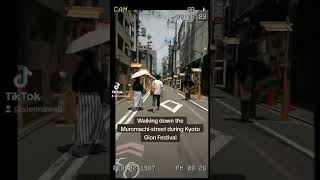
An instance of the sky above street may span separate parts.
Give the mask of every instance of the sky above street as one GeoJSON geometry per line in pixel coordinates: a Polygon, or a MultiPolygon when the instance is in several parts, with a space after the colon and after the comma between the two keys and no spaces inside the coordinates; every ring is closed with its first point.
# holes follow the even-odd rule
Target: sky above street
{"type": "MultiPolygon", "coordinates": [[[[157,73],[161,73],[162,71],[161,63],[163,57],[168,56],[168,51],[169,41],[173,41],[175,34],[174,24],[170,24],[168,28],[167,23],[167,22],[170,17],[180,14],[188,14],[188,10],[156,10],[153,16],[149,12],[144,12],[140,13],[139,19],[140,19],[142,26],[146,28],[146,33],[151,35],[152,36],[151,41],[152,41],[152,45],[151,46],[153,50],[156,50],[157,54],[157,73]]],[[[147,43],[147,38],[145,37],[139,37],[139,41],[142,45],[146,45],[147,43]]],[[[182,20],[179,20],[178,23],[177,28],[178,26],[177,33],[178,33],[182,20]]],[[[197,11],[192,12],[196,14],[197,11]]]]}

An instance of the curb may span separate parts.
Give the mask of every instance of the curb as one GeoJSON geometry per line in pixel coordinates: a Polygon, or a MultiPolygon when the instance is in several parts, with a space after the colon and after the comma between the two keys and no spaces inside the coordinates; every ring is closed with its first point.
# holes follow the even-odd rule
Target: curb
{"type": "MultiPolygon", "coordinates": [[[[293,115],[289,113],[289,116],[297,120],[307,124],[310,125],[314,126],[314,122],[311,122],[300,117],[293,115]]],[[[268,106],[264,104],[258,103],[260,104],[256,104],[261,106],[267,108],[274,111],[281,112],[279,109],[272,107],[268,106]]]]}
{"type": "MultiPolygon", "coordinates": [[[[314,152],[306,148],[301,145],[298,144],[284,136],[276,132],[270,128],[255,121],[253,121],[253,123],[254,125],[262,130],[267,133],[270,134],[286,144],[301,152],[307,156],[313,159],[314,159],[314,152]]],[[[240,112],[234,108],[227,104],[219,100],[215,100],[218,102],[231,110],[232,110],[238,114],[241,115],[241,112],[240,112]]]]}
{"type": "Polygon", "coordinates": [[[37,121],[24,128],[20,131],[18,132],[18,136],[17,140],[19,141],[21,140],[28,135],[40,128],[46,125],[52,121],[59,116],[59,114],[53,113],[41,117],[36,120],[37,121]]]}
{"type": "Polygon", "coordinates": [[[299,144],[298,144],[282,135],[274,131],[270,128],[263,125],[257,122],[253,122],[254,125],[261,129],[277,138],[286,144],[296,149],[309,157],[313,159],[315,158],[315,153],[312,151],[306,148],[299,144]]]}

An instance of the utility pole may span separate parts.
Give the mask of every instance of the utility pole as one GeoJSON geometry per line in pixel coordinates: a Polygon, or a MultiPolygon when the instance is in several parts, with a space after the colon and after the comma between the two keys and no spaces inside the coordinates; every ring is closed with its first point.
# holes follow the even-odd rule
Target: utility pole
{"type": "Polygon", "coordinates": [[[148,62],[151,64],[149,65],[150,69],[149,69],[151,73],[152,70],[152,64],[150,56],[150,51],[149,53],[150,44],[152,43],[151,39],[152,37],[153,36],[149,35],[147,37],[148,41],[147,39],[147,62],[148,62]]]}
{"type": "Polygon", "coordinates": [[[140,30],[139,15],[139,11],[137,11],[136,20],[136,60],[137,62],[135,63],[140,63],[139,60],[139,45],[138,47],[139,41],[139,37],[140,33],[139,28],[140,30]]]}
{"type": "Polygon", "coordinates": [[[177,44],[177,21],[175,21],[175,31],[174,46],[174,68],[173,66],[174,75],[176,72],[176,62],[177,64],[176,59],[177,44]]]}

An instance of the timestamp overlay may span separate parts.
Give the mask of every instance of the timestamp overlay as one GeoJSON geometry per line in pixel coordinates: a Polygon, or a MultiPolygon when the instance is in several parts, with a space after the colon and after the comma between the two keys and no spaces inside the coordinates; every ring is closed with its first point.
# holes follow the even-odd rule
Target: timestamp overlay
{"type": "Polygon", "coordinates": [[[209,88],[207,74],[208,62],[208,10],[196,10],[191,7],[185,10],[154,10],[139,11],[129,10],[125,13],[117,14],[116,36],[117,40],[116,46],[119,59],[116,64],[119,79],[117,81],[120,85],[119,90],[128,95],[126,99],[120,99],[116,106],[116,162],[113,169],[116,173],[116,178],[208,178],[208,101],[207,96],[209,88]],[[125,46],[129,50],[133,48],[137,51],[132,57],[132,62],[126,64],[123,52],[127,52],[125,46]],[[130,34],[134,29],[138,29],[138,44],[134,45],[134,33],[130,34]],[[134,26],[137,19],[140,23],[138,28],[134,26]],[[129,37],[124,33],[130,33],[129,37]],[[150,90],[154,89],[154,95],[150,90]]]}

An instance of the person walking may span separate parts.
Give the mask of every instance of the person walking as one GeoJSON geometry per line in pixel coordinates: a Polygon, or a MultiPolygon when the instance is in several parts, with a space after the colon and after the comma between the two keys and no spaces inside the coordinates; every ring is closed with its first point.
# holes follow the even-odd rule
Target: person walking
{"type": "Polygon", "coordinates": [[[135,78],[135,81],[133,85],[134,97],[134,105],[132,109],[134,111],[138,111],[136,110],[142,109],[142,96],[143,86],[140,82],[140,77],[136,77],[138,78],[135,78]]]}
{"type": "Polygon", "coordinates": [[[253,85],[253,74],[251,65],[247,62],[249,61],[245,61],[241,62],[244,63],[242,68],[239,73],[240,91],[241,111],[242,122],[248,122],[252,114],[251,109],[252,106],[251,105],[253,85]]]}
{"type": "Polygon", "coordinates": [[[241,118],[243,122],[248,122],[250,117],[254,114],[250,111],[253,109],[252,106],[254,83],[254,76],[253,65],[249,59],[251,58],[249,57],[253,57],[252,48],[249,43],[243,43],[243,44],[239,49],[239,60],[237,63],[238,79],[240,87],[240,91],[241,111],[241,118]]]}
{"type": "Polygon", "coordinates": [[[90,51],[86,51],[81,54],[83,59],[73,77],[72,87],[74,92],[76,92],[76,100],[77,104],[76,115],[77,121],[76,119],[75,129],[73,137],[74,144],[69,151],[73,156],[78,157],[82,157],[91,153],[96,153],[106,151],[106,147],[102,144],[102,140],[105,134],[105,120],[103,117],[103,102],[107,99],[103,97],[104,93],[107,88],[107,83],[104,79],[102,75],[97,69],[94,64],[94,53],[90,51]]]}
{"type": "Polygon", "coordinates": [[[153,100],[152,104],[153,108],[153,112],[155,112],[156,108],[155,104],[156,105],[157,105],[157,110],[159,110],[160,104],[160,98],[163,94],[163,82],[160,80],[161,76],[159,75],[157,75],[156,78],[157,79],[153,81],[152,85],[154,89],[153,96],[153,100]],[[157,100],[157,104],[154,103],[156,103],[156,102],[157,100]]]}

